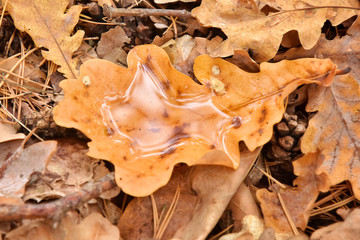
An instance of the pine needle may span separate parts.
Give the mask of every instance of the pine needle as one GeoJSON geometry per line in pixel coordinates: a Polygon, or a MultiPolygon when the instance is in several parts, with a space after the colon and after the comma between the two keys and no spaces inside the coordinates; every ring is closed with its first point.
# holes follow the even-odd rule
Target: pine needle
{"type": "Polygon", "coordinates": [[[156,239],[161,239],[172,217],[174,213],[179,199],[180,193],[180,187],[178,186],[175,193],[174,197],[163,219],[161,215],[159,219],[158,217],[158,213],[155,200],[153,196],[152,194],[151,196],[151,200],[153,205],[154,219],[154,234],[153,238],[156,239]],[[156,209],[156,214],[155,212],[156,209]]]}
{"type": "Polygon", "coordinates": [[[294,222],[293,221],[293,220],[285,204],[285,203],[282,198],[280,193],[278,192],[277,191],[277,196],[279,200],[285,214],[290,225],[292,230],[295,235],[299,235],[299,233],[294,222]]]}

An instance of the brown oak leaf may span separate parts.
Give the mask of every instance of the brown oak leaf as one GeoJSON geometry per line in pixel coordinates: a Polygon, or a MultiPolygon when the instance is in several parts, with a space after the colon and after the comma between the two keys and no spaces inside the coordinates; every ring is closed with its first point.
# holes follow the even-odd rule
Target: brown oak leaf
{"type": "Polygon", "coordinates": [[[267,61],[274,57],[280,45],[284,34],[292,30],[297,30],[301,44],[306,49],[312,48],[317,42],[321,34],[321,29],[325,21],[329,20],[334,26],[338,25],[345,20],[357,14],[357,10],[338,8],[326,8],[326,6],[338,6],[359,7],[359,2],[356,0],[347,0],[343,1],[331,0],[316,1],[312,0],[305,0],[301,1],[297,0],[275,0],[277,1],[264,0],[260,1],[262,6],[268,5],[277,12],[271,12],[267,15],[258,8],[254,1],[234,1],[212,0],[203,0],[200,6],[192,10],[192,15],[196,17],[205,26],[221,28],[223,32],[227,35],[228,39],[220,44],[217,51],[213,54],[223,57],[229,56],[233,54],[234,50],[245,49],[249,50],[256,61],[260,62],[267,61]],[[223,53],[218,55],[217,52],[223,53]]]}

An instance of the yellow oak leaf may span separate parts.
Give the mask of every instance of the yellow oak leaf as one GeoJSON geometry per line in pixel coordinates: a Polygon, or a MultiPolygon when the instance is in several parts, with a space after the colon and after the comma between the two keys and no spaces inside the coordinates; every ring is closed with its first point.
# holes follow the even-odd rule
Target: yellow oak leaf
{"type": "MultiPolygon", "coordinates": [[[[250,73],[243,70],[230,63],[219,58],[212,58],[206,54],[195,58],[194,73],[198,80],[214,92],[213,102],[217,107],[231,116],[237,116],[239,120],[236,128],[229,132],[228,137],[230,140],[234,137],[245,142],[247,146],[251,151],[269,141],[273,132],[273,125],[281,120],[285,110],[284,105],[284,99],[299,86],[303,84],[317,83],[323,85],[327,85],[331,83],[332,75],[335,74],[335,67],[330,60],[306,59],[302,59],[291,61],[284,61],[277,63],[261,63],[259,73],[250,73]],[[332,74],[328,75],[331,70],[332,74]]],[[[232,145],[233,151],[237,150],[237,142],[226,143],[232,145]]]]}
{"type": "Polygon", "coordinates": [[[72,32],[79,19],[79,16],[82,8],[79,4],[68,9],[67,13],[64,13],[66,8],[70,1],[66,0],[10,0],[7,5],[7,9],[14,21],[16,28],[21,31],[27,32],[31,37],[37,47],[43,47],[47,49],[42,51],[43,56],[48,60],[53,61],[55,64],[60,65],[59,71],[63,73],[68,78],[77,78],[78,72],[76,69],[77,61],[72,58],[74,51],[78,49],[82,41],[84,35],[84,31],[80,30],[73,35],[72,32]]]}
{"type": "Polygon", "coordinates": [[[267,61],[274,57],[280,45],[284,34],[292,30],[297,30],[301,44],[306,49],[312,48],[317,42],[321,34],[321,29],[325,21],[328,20],[335,26],[347,19],[357,14],[357,10],[340,8],[326,8],[326,6],[336,6],[359,7],[360,3],[356,0],[346,0],[342,1],[332,0],[324,0],[320,1],[308,0],[264,0],[260,1],[262,6],[268,5],[278,12],[271,12],[267,15],[258,8],[254,1],[244,1],[203,0],[200,6],[192,10],[192,15],[196,17],[204,26],[221,28],[223,32],[227,35],[228,39],[221,43],[214,55],[224,57],[232,55],[234,50],[243,49],[249,50],[255,60],[259,62],[267,61]]]}
{"type": "Polygon", "coordinates": [[[65,97],[54,110],[54,120],[61,126],[78,128],[92,140],[89,144],[89,156],[109,160],[115,165],[116,183],[127,193],[138,196],[148,195],[167,183],[171,175],[173,167],[178,163],[185,163],[189,165],[212,164],[237,168],[241,162],[238,141],[244,140],[251,150],[267,142],[271,137],[273,124],[281,120],[284,109],[283,99],[299,85],[309,83],[330,84],[336,66],[329,60],[304,59],[273,64],[262,64],[260,73],[248,73],[221,59],[214,59],[205,55],[195,59],[195,74],[204,85],[197,84],[189,77],[175,70],[164,50],[154,45],[142,45],[136,47],[129,52],[127,60],[129,68],[125,68],[104,60],[95,59],[87,61],[80,67],[80,78],[61,81],[60,85],[64,89],[65,97]],[[209,74],[224,85],[223,92],[215,92],[207,82],[209,74]]]}

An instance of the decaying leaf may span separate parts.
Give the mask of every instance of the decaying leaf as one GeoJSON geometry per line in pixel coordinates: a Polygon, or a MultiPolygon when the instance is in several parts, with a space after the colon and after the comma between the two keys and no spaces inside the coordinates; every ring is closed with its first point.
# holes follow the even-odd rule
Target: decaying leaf
{"type": "Polygon", "coordinates": [[[280,12],[270,13],[267,15],[260,10],[254,1],[233,1],[211,0],[206,0],[201,2],[201,6],[192,10],[192,14],[202,22],[205,26],[221,28],[228,38],[219,46],[218,51],[222,53],[221,57],[232,55],[234,50],[245,49],[250,50],[254,59],[259,62],[266,61],[274,57],[282,40],[284,34],[292,30],[297,30],[301,44],[305,49],[309,49],[313,47],[319,39],[324,21],[329,20],[335,26],[352,16],[357,15],[357,10],[338,8],[317,8],[315,7],[338,6],[359,7],[359,2],[356,0],[339,1],[335,0],[325,0],[321,1],[307,0],[301,1],[297,0],[287,1],[280,0],[274,1],[264,0],[259,2],[264,6],[267,5],[280,12]],[[307,10],[298,10],[304,8],[311,8],[307,10]]]}
{"type": "MultiPolygon", "coordinates": [[[[47,165],[45,173],[35,181],[35,180],[28,184],[23,199],[27,200],[31,199],[39,202],[45,198],[56,198],[65,196],[67,194],[75,192],[80,190],[84,184],[94,179],[95,180],[102,177],[108,173],[103,165],[99,165],[99,159],[95,159],[88,156],[86,154],[88,150],[85,142],[78,140],[65,138],[63,139],[58,139],[57,149],[47,165]]],[[[119,192],[118,188],[114,195],[119,192]]]]}
{"type": "Polygon", "coordinates": [[[124,65],[126,65],[126,52],[121,48],[123,47],[125,43],[129,43],[130,42],[130,38],[128,38],[124,30],[119,26],[115,27],[115,28],[111,29],[107,32],[103,33],[96,49],[97,52],[99,56],[103,59],[105,59],[115,63],[120,63],[124,65]]]}
{"type": "Polygon", "coordinates": [[[18,30],[27,32],[32,38],[37,47],[43,47],[47,49],[42,51],[43,57],[55,63],[55,64],[60,65],[59,71],[65,74],[66,77],[71,78],[77,77],[77,72],[76,67],[77,61],[72,58],[72,54],[80,46],[84,33],[82,30],[77,31],[75,34],[71,35],[75,25],[77,24],[82,7],[79,5],[73,6],[64,14],[66,8],[70,0],[12,0],[7,2],[7,9],[14,21],[15,26],[18,30]]]}
{"type": "Polygon", "coordinates": [[[138,196],[146,196],[168,182],[173,168],[179,161],[189,165],[200,164],[209,164],[222,165],[236,168],[239,164],[239,156],[238,141],[243,139],[251,151],[267,142],[271,137],[273,124],[281,120],[284,109],[283,99],[300,84],[313,83],[329,85],[336,66],[329,60],[304,59],[290,62],[286,61],[275,64],[263,64],[260,73],[248,73],[225,61],[204,56],[198,57],[195,61],[195,76],[206,85],[198,85],[190,78],[175,70],[171,64],[164,50],[154,45],[142,45],[134,48],[128,55],[128,69],[103,60],[91,60],[82,65],[80,78],[61,82],[61,86],[65,92],[65,98],[54,110],[54,120],[60,125],[79,129],[91,139],[89,156],[110,160],[115,166],[117,184],[127,193],[138,196]],[[221,94],[212,90],[216,84],[221,94]],[[215,80],[213,85],[209,80],[215,80]]]}
{"type": "Polygon", "coordinates": [[[0,143],[0,160],[1,164],[0,175],[0,197],[15,197],[19,198],[23,196],[25,190],[25,186],[34,172],[43,172],[49,159],[55,151],[57,142],[55,141],[45,141],[34,144],[24,149],[22,147],[21,140],[0,143]]]}

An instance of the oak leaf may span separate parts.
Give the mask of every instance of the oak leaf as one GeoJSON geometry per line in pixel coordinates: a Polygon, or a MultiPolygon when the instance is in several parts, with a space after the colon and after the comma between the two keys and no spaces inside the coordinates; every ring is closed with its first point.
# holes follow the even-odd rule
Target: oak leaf
{"type": "Polygon", "coordinates": [[[295,0],[288,1],[280,0],[274,1],[266,0],[260,1],[263,6],[267,5],[280,12],[270,13],[267,15],[258,8],[254,1],[233,1],[211,0],[204,0],[199,7],[192,10],[192,15],[196,17],[204,26],[221,28],[228,38],[219,45],[218,51],[222,53],[219,57],[224,57],[232,55],[234,50],[242,49],[244,48],[250,50],[254,59],[259,62],[267,61],[274,57],[280,45],[284,34],[292,30],[297,30],[301,44],[306,49],[312,48],[318,40],[321,34],[321,29],[325,21],[329,20],[334,26],[338,25],[345,20],[357,14],[357,10],[338,8],[326,8],[326,6],[338,6],[359,7],[359,2],[356,0],[348,0],[344,1],[328,0],[319,1],[307,0],[303,1],[295,0]],[[298,9],[311,8],[307,10],[300,10],[298,9]]]}
{"type": "Polygon", "coordinates": [[[37,47],[43,47],[47,49],[42,51],[44,58],[51,61],[60,66],[59,71],[65,74],[66,78],[76,78],[78,73],[76,69],[77,61],[72,58],[74,51],[78,49],[82,41],[85,32],[81,30],[72,35],[72,32],[79,19],[79,16],[82,8],[79,4],[68,9],[67,13],[64,13],[66,8],[70,1],[66,0],[12,0],[7,2],[7,9],[14,21],[15,26],[18,30],[27,32],[31,37],[37,47]]]}
{"type": "Polygon", "coordinates": [[[319,161],[322,157],[320,152],[307,154],[293,163],[294,167],[294,172],[298,177],[294,182],[296,188],[288,187],[285,189],[280,189],[278,185],[274,185],[270,186],[271,192],[266,189],[261,189],[256,192],[257,198],[259,200],[265,222],[267,227],[271,227],[278,233],[284,233],[292,231],[291,227],[279,200],[278,193],[281,196],[295,226],[303,230],[306,228],[310,214],[310,212],[317,198],[320,189],[324,187],[320,184],[326,183],[326,177],[324,174],[316,175],[315,172],[319,164],[319,161]]]}
{"type": "Polygon", "coordinates": [[[189,165],[202,164],[217,164],[235,168],[239,166],[239,156],[238,141],[243,139],[251,151],[267,142],[272,134],[272,125],[280,120],[284,111],[284,98],[299,85],[309,83],[330,84],[336,66],[329,60],[304,59],[296,61],[286,61],[275,64],[263,64],[260,73],[248,73],[221,59],[213,59],[208,56],[201,56],[195,60],[195,73],[204,85],[197,84],[190,78],[174,69],[165,51],[154,45],[143,45],[135,47],[128,55],[128,69],[107,61],[96,59],[85,62],[82,66],[80,78],[62,81],[61,85],[65,93],[65,98],[54,110],[54,120],[61,126],[78,128],[93,141],[89,143],[90,150],[88,154],[93,157],[110,160],[115,166],[117,184],[127,193],[138,196],[148,195],[168,182],[173,168],[179,161],[189,165]],[[221,96],[211,88],[207,81],[212,68],[218,66],[220,72],[212,77],[218,79],[218,86],[223,80],[224,92],[221,96]]]}
{"type": "MultiPolygon", "coordinates": [[[[232,64],[219,58],[212,58],[207,55],[202,55],[195,59],[194,69],[194,73],[198,80],[210,89],[214,93],[213,102],[215,106],[231,116],[239,117],[239,125],[229,133],[225,141],[229,138],[235,138],[239,140],[243,140],[247,146],[251,151],[269,141],[273,132],[273,125],[281,120],[284,110],[284,99],[300,85],[304,84],[317,83],[325,86],[330,84],[336,67],[330,60],[306,59],[301,59],[293,61],[284,61],[277,63],[261,63],[259,73],[252,73],[246,72],[236,67],[232,64]],[[326,74],[331,71],[334,71],[329,75],[326,74]]],[[[238,143],[234,142],[226,144],[232,145],[232,151],[236,151],[238,143]]]]}
{"type": "Polygon", "coordinates": [[[317,111],[317,114],[309,121],[309,125],[302,139],[301,146],[302,153],[310,153],[318,151],[323,155],[319,166],[316,170],[316,174],[319,175],[323,173],[327,175],[329,182],[326,187],[320,190],[326,191],[329,187],[348,179],[351,183],[355,198],[360,199],[360,136],[360,87],[356,80],[348,74],[335,79],[329,88],[321,88],[314,86],[309,86],[309,101],[305,111],[312,112],[317,111]]]}

